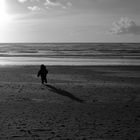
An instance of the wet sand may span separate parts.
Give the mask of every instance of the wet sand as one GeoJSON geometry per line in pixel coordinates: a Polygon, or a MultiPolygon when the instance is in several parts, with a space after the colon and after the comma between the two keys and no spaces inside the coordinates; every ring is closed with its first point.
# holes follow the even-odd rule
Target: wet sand
{"type": "Polygon", "coordinates": [[[74,66],[49,66],[48,83],[47,85],[41,85],[39,77],[37,79],[38,66],[1,66],[0,69],[0,139],[5,140],[7,139],[12,140],[54,140],[93,140],[140,140],[140,134],[139,132],[140,128],[140,66],[94,66],[90,67],[74,66]]]}

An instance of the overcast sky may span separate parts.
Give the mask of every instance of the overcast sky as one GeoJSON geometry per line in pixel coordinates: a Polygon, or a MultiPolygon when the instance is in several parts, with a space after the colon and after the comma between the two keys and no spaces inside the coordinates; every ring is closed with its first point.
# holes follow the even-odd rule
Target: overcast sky
{"type": "Polygon", "coordinates": [[[140,42],[140,0],[0,0],[5,2],[1,3],[0,10],[0,42],[140,42]]]}

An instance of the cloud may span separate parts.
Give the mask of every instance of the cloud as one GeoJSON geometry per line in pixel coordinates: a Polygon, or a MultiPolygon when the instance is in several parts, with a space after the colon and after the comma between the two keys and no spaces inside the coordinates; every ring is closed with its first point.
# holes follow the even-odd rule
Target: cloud
{"type": "Polygon", "coordinates": [[[46,0],[45,5],[48,6],[61,6],[61,3],[60,3],[55,0],[46,0]]]}
{"type": "Polygon", "coordinates": [[[56,7],[67,8],[72,6],[72,3],[67,0],[46,0],[45,4],[43,4],[47,7],[46,8],[52,7],[56,7]]]}
{"type": "Polygon", "coordinates": [[[20,3],[26,3],[26,1],[29,5],[28,7],[26,4],[28,10],[29,9],[31,11],[38,11],[42,10],[45,11],[47,9],[54,8],[59,9],[57,8],[61,9],[59,8],[64,9],[66,9],[72,6],[72,3],[68,0],[16,0],[20,3]],[[38,6],[34,6],[33,3],[37,3],[36,4],[34,4],[38,6]],[[40,8],[41,7],[43,8],[40,8]]]}
{"type": "Polygon", "coordinates": [[[18,0],[18,2],[23,3],[28,2],[26,1],[33,2],[39,2],[41,0],[18,0]]]}
{"type": "Polygon", "coordinates": [[[135,21],[130,19],[126,17],[122,18],[118,21],[114,23],[113,22],[113,26],[109,32],[113,34],[122,35],[127,34],[140,35],[140,25],[137,25],[135,21]]]}
{"type": "Polygon", "coordinates": [[[17,0],[21,3],[23,3],[29,1],[27,0],[17,0]]]}
{"type": "Polygon", "coordinates": [[[41,8],[37,6],[28,6],[28,8],[29,10],[34,12],[39,11],[41,11],[41,8]]]}

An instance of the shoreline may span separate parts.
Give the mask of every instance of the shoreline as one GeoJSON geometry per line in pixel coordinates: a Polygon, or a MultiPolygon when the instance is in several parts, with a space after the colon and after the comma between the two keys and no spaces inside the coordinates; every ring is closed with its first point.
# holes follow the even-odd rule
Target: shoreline
{"type": "Polygon", "coordinates": [[[76,65],[74,66],[98,66],[102,65],[100,66],[113,65],[121,65],[119,66],[126,65],[124,66],[130,65],[135,66],[140,65],[140,59],[91,59],[75,58],[45,58],[41,57],[43,58],[35,57],[0,57],[0,65],[39,65],[43,63],[43,64],[52,66],[55,65],[60,65],[65,66],[65,65],[69,66],[68,65],[72,66],[76,65]]]}

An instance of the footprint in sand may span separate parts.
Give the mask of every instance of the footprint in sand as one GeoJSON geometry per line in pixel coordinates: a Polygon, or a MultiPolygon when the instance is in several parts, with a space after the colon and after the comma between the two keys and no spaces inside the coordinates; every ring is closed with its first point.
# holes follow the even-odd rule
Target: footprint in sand
{"type": "Polygon", "coordinates": [[[21,86],[20,87],[18,91],[18,93],[21,93],[23,89],[24,86],[23,85],[21,86]]]}

